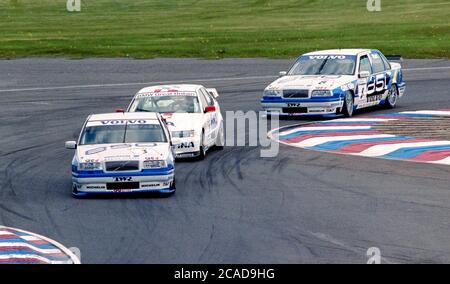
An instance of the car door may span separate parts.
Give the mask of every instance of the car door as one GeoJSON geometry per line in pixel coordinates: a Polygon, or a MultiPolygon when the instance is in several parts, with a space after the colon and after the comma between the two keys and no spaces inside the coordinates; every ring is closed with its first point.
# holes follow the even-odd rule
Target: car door
{"type": "Polygon", "coordinates": [[[373,72],[368,81],[367,90],[367,101],[370,105],[374,105],[379,104],[379,102],[385,98],[387,94],[388,83],[390,79],[388,76],[386,67],[383,61],[381,54],[377,51],[373,51],[370,53],[370,57],[372,65],[372,70],[373,72]]]}
{"type": "Polygon", "coordinates": [[[209,146],[211,143],[211,134],[212,130],[210,125],[211,117],[211,112],[205,112],[205,110],[208,105],[205,95],[202,89],[200,89],[198,95],[199,93],[199,99],[202,106],[203,117],[202,122],[202,127],[204,131],[204,135],[205,141],[202,143],[205,143],[205,146],[209,146]]]}
{"type": "Polygon", "coordinates": [[[359,61],[359,66],[358,75],[365,71],[369,73],[370,74],[368,78],[358,78],[358,97],[357,101],[355,98],[355,104],[359,106],[360,107],[364,107],[367,103],[368,99],[367,98],[367,93],[369,82],[373,82],[372,74],[373,74],[372,68],[372,64],[368,54],[364,54],[360,56],[359,61]]]}
{"type": "Polygon", "coordinates": [[[207,122],[206,122],[208,130],[208,145],[213,145],[215,142],[218,132],[219,129],[218,124],[218,111],[221,111],[220,110],[217,103],[209,94],[206,89],[202,88],[201,92],[206,103],[206,106],[213,106],[215,107],[215,111],[206,113],[205,115],[207,122]]]}

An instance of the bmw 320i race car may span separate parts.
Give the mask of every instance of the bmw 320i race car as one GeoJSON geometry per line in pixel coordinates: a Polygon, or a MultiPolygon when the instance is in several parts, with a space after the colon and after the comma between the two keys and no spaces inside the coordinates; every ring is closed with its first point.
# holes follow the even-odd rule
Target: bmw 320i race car
{"type": "Polygon", "coordinates": [[[113,113],[92,115],[87,118],[80,135],[78,141],[68,141],[65,146],[69,149],[76,149],[72,162],[72,189],[74,197],[82,197],[91,194],[103,194],[141,192],[157,192],[167,194],[175,193],[174,157],[167,127],[158,113],[113,113]]]}
{"type": "Polygon", "coordinates": [[[216,89],[207,89],[200,85],[180,84],[182,85],[175,85],[153,86],[142,89],[136,94],[127,110],[129,112],[156,112],[161,113],[166,122],[171,133],[172,140],[175,151],[176,158],[189,158],[198,157],[200,160],[204,158],[208,149],[214,146],[222,149],[224,142],[224,132],[223,119],[217,99],[218,94],[216,89]]]}
{"type": "Polygon", "coordinates": [[[343,49],[341,50],[328,50],[309,53],[300,56],[292,67],[289,72],[280,72],[281,77],[269,85],[264,91],[261,103],[267,115],[279,115],[292,116],[315,115],[330,116],[343,115],[349,117],[353,115],[354,110],[379,105],[384,105],[391,108],[395,107],[399,98],[405,94],[405,83],[403,79],[400,63],[389,62],[380,51],[367,49],[343,49]]]}

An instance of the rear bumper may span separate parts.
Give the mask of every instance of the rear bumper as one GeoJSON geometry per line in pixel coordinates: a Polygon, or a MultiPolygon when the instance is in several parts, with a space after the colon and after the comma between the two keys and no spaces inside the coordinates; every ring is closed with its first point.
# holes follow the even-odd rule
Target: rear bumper
{"type": "Polygon", "coordinates": [[[340,98],[323,98],[291,100],[287,100],[280,97],[263,97],[261,101],[261,105],[268,115],[295,116],[299,116],[336,115],[342,108],[345,102],[340,98]]]}

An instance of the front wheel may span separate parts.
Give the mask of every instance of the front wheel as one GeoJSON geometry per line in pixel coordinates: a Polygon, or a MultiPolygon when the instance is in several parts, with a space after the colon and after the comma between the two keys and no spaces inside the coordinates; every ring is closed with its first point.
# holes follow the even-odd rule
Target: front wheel
{"type": "Polygon", "coordinates": [[[204,134],[204,130],[202,133],[200,144],[200,153],[198,157],[198,160],[204,160],[206,156],[206,147],[204,145],[205,139],[204,134]]]}
{"type": "Polygon", "coordinates": [[[353,94],[349,91],[347,91],[345,95],[344,105],[342,111],[345,117],[351,117],[353,116],[354,106],[354,99],[353,94]]]}
{"type": "Polygon", "coordinates": [[[222,150],[224,146],[224,133],[223,124],[222,124],[219,130],[216,138],[216,142],[215,145],[217,149],[222,150]]]}
{"type": "Polygon", "coordinates": [[[398,94],[398,90],[396,86],[397,85],[392,84],[385,102],[385,106],[388,108],[395,108],[398,100],[399,95],[398,94]]]}

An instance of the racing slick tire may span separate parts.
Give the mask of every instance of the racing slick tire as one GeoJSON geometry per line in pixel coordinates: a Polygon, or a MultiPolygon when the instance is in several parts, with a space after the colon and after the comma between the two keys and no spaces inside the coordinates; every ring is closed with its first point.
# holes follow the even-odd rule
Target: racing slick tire
{"type": "Polygon", "coordinates": [[[385,105],[386,108],[392,109],[396,107],[398,100],[399,96],[397,86],[394,84],[392,84],[391,89],[390,87],[389,92],[384,105],[385,105]]]}
{"type": "Polygon", "coordinates": [[[205,138],[204,131],[203,129],[202,133],[200,145],[200,153],[198,157],[198,160],[204,160],[206,156],[206,151],[207,151],[205,146],[204,145],[205,138]]]}
{"type": "Polygon", "coordinates": [[[224,147],[225,142],[224,139],[224,129],[223,124],[222,124],[219,130],[218,134],[216,138],[216,141],[215,145],[218,150],[222,150],[224,147]]]}
{"type": "Polygon", "coordinates": [[[344,104],[344,105],[341,112],[345,117],[351,117],[353,116],[354,108],[354,97],[352,93],[353,92],[347,91],[345,95],[344,104]]]}

